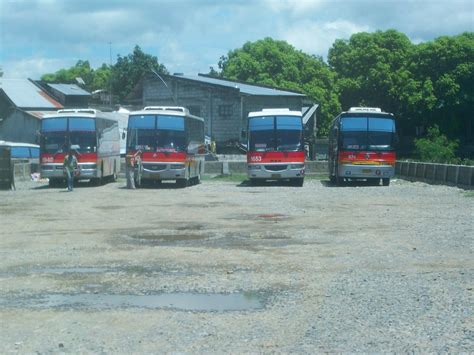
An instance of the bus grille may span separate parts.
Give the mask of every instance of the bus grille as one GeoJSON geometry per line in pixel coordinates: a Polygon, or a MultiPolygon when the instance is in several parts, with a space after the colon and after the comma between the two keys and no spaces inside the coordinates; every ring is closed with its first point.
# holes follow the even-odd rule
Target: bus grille
{"type": "Polygon", "coordinates": [[[269,171],[282,171],[287,170],[287,165],[264,165],[265,169],[269,171]]]}
{"type": "Polygon", "coordinates": [[[165,164],[144,164],[144,168],[149,170],[156,171],[166,170],[167,169],[167,165],[165,164]]]}

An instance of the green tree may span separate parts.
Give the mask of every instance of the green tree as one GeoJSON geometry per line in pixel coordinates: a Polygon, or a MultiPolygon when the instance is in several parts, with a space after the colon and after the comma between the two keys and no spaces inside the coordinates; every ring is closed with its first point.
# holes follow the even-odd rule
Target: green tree
{"type": "Polygon", "coordinates": [[[400,114],[400,96],[407,92],[410,93],[404,99],[409,100],[401,105],[407,108],[417,106],[420,98],[410,95],[418,92],[424,84],[414,81],[412,73],[406,68],[414,47],[410,40],[403,34],[394,30],[378,31],[374,33],[359,33],[352,35],[349,40],[336,40],[328,54],[328,63],[337,73],[337,84],[343,109],[347,109],[352,106],[371,106],[380,107],[389,112],[400,114]]]}
{"type": "Polygon", "coordinates": [[[159,64],[157,57],[144,53],[137,44],[131,54],[124,56],[118,55],[116,64],[112,67],[111,78],[112,91],[114,95],[118,97],[119,102],[122,102],[138,83],[144,75],[152,73],[153,71],[159,74],[167,74],[168,72],[163,64],[159,64]]]}
{"type": "Polygon", "coordinates": [[[458,141],[450,141],[445,135],[441,134],[438,126],[434,125],[428,129],[427,138],[415,139],[416,152],[418,157],[423,161],[441,163],[450,163],[455,161],[455,152],[458,147],[458,141]]]}
{"type": "Polygon", "coordinates": [[[318,117],[318,131],[320,135],[326,135],[332,118],[340,111],[340,107],[338,97],[334,87],[335,74],[321,58],[303,53],[284,41],[278,41],[271,38],[267,38],[254,42],[247,42],[241,48],[230,51],[226,56],[221,57],[218,65],[221,73],[211,73],[216,76],[258,84],[262,84],[302,92],[320,105],[320,113],[318,117]]]}
{"type": "Polygon", "coordinates": [[[89,61],[79,60],[74,66],[67,69],[59,69],[56,73],[52,74],[45,74],[40,78],[44,81],[52,83],[77,83],[75,78],[82,78],[85,83],[85,90],[92,91],[102,87],[94,87],[94,70],[90,66],[89,61]]]}
{"type": "Polygon", "coordinates": [[[415,75],[415,80],[428,82],[432,84],[433,104],[422,113],[426,116],[425,123],[431,125],[436,124],[450,137],[458,137],[464,140],[473,134],[472,111],[474,104],[474,33],[468,32],[455,36],[443,36],[429,42],[419,44],[414,52],[410,61],[410,69],[415,75]]]}

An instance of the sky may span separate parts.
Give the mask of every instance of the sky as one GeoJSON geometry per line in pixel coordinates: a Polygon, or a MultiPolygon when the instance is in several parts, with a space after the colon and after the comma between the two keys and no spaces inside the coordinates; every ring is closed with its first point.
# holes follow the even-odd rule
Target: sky
{"type": "Polygon", "coordinates": [[[429,41],[444,35],[456,35],[466,31],[474,32],[474,0],[123,0],[0,0],[0,66],[5,78],[28,78],[39,79],[42,75],[73,66],[79,60],[88,60],[94,69],[105,63],[115,63],[117,55],[125,56],[131,53],[135,45],[139,45],[145,53],[153,55],[172,73],[179,72],[189,75],[208,72],[212,65],[216,70],[219,58],[234,49],[242,47],[244,43],[270,37],[276,40],[285,40],[299,50],[326,58],[328,50],[336,39],[349,39],[351,35],[360,32],[373,32],[380,30],[395,29],[406,34],[414,43],[429,41]]]}

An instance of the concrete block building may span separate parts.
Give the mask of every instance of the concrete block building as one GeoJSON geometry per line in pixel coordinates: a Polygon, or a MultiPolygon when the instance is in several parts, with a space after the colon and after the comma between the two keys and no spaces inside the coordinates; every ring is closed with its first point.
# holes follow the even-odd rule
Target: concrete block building
{"type": "Polygon", "coordinates": [[[306,125],[311,126],[310,131],[315,133],[316,111],[317,106],[307,98],[304,94],[262,86],[210,77],[202,74],[191,76],[181,74],[165,75],[150,74],[144,77],[130,97],[132,103],[137,106],[167,105],[188,107],[190,113],[205,118],[205,133],[217,142],[218,150],[233,146],[238,142],[246,142],[247,119],[248,113],[266,108],[287,108],[300,111],[305,114],[304,121],[306,125]]]}

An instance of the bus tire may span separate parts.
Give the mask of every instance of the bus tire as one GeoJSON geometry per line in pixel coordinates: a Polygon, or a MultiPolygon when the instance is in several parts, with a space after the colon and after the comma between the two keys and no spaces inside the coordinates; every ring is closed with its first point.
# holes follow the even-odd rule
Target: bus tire
{"type": "Polygon", "coordinates": [[[117,176],[116,161],[114,161],[114,168],[113,173],[111,177],[111,181],[114,182],[118,181],[117,180],[117,176]]]}
{"type": "Polygon", "coordinates": [[[335,185],[337,182],[336,176],[330,175],[329,178],[331,184],[335,185]]]}
{"type": "Polygon", "coordinates": [[[295,179],[291,179],[291,182],[293,186],[302,187],[304,183],[304,178],[293,178],[295,179]]]}
{"type": "Polygon", "coordinates": [[[50,178],[48,184],[50,188],[54,187],[58,187],[61,186],[62,180],[63,179],[58,179],[50,178]]]}
{"type": "Polygon", "coordinates": [[[176,181],[176,186],[179,188],[184,188],[188,186],[189,184],[189,180],[187,179],[179,179],[177,180],[176,181]]]}
{"type": "Polygon", "coordinates": [[[367,180],[368,184],[375,186],[379,186],[380,184],[380,179],[378,178],[368,178],[367,180]]]}
{"type": "Polygon", "coordinates": [[[250,178],[249,181],[251,186],[258,186],[259,184],[259,180],[257,179],[250,178]]]}
{"type": "Polygon", "coordinates": [[[390,184],[390,178],[383,178],[382,181],[383,186],[389,186],[390,184]]]}

